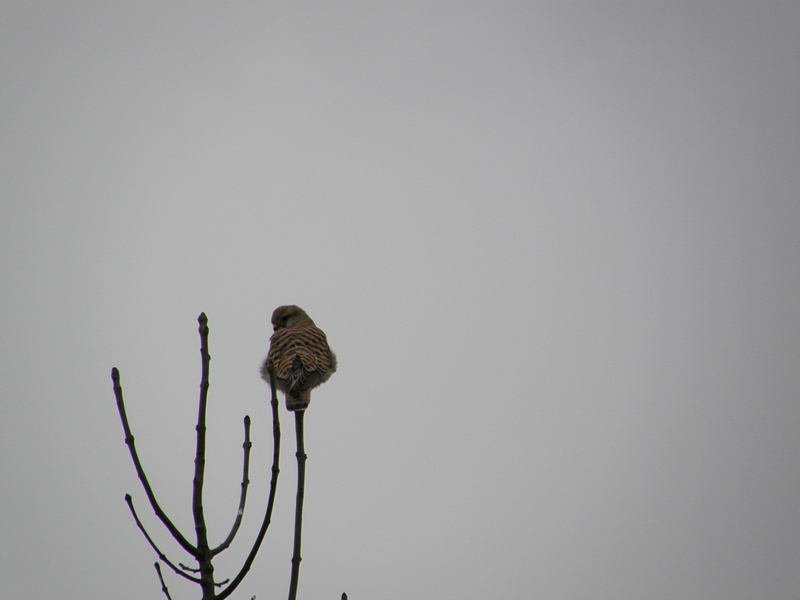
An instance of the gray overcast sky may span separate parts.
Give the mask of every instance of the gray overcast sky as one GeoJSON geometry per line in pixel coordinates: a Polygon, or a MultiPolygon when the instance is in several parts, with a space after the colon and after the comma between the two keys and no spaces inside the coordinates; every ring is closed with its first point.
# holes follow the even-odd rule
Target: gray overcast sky
{"type": "MultiPolygon", "coordinates": [[[[593,600],[798,598],[800,587],[800,3],[632,3],[268,3],[6,2],[0,6],[0,540],[3,598],[161,598],[151,552],[129,515],[122,496],[130,491],[150,531],[174,561],[187,560],[152,515],[130,462],[113,400],[109,370],[119,367],[137,445],[161,504],[190,538],[193,441],[199,378],[197,315],[208,313],[212,353],[206,505],[212,540],[221,542],[235,514],[241,473],[242,417],[252,416],[254,445],[248,508],[240,537],[216,566],[220,578],[234,575],[254,538],[266,502],[271,442],[267,387],[257,373],[268,346],[270,313],[278,304],[299,303],[325,331],[340,360],[339,372],[315,394],[306,417],[308,465],[300,598],[361,600],[496,598],[593,600]]],[[[281,598],[289,587],[295,468],[291,415],[282,409],[284,441],[277,506],[263,550],[235,598],[281,598]]],[[[166,574],[174,599],[198,598],[198,589],[166,574]]]]}

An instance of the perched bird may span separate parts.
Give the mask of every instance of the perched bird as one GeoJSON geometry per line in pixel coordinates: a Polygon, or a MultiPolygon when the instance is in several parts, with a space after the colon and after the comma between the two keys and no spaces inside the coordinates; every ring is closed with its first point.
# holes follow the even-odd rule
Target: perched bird
{"type": "Polygon", "coordinates": [[[337,358],[329,347],[325,333],[317,327],[307,313],[296,305],[279,306],[274,312],[271,318],[274,332],[270,339],[270,347],[269,352],[261,367],[262,378],[268,383],[270,382],[269,367],[274,367],[277,388],[284,392],[286,399],[286,406],[289,411],[303,411],[309,406],[311,390],[328,380],[337,368],[337,358]]]}

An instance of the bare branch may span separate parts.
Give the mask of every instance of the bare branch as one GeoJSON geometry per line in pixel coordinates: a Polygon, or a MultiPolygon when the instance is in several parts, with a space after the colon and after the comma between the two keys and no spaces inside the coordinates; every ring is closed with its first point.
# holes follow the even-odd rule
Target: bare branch
{"type": "Polygon", "coordinates": [[[197,541],[197,552],[195,556],[199,563],[201,578],[201,584],[204,599],[213,597],[214,589],[212,557],[209,551],[206,526],[203,507],[203,490],[205,463],[207,397],[209,385],[209,379],[210,355],[208,351],[208,340],[209,330],[205,313],[201,313],[198,318],[201,344],[201,377],[196,440],[195,472],[193,482],[193,498],[192,505],[197,541]]]}
{"type": "Polygon", "coordinates": [[[201,341],[201,374],[200,395],[196,431],[197,435],[196,444],[195,469],[193,484],[193,513],[197,538],[198,549],[207,548],[207,536],[202,501],[202,491],[204,480],[207,395],[209,384],[209,376],[210,356],[208,352],[208,336],[209,330],[205,313],[201,313],[198,319],[200,325],[199,330],[201,341]]]}
{"type": "Polygon", "coordinates": [[[296,501],[295,515],[294,548],[289,595],[289,600],[296,600],[300,563],[302,559],[301,554],[302,515],[303,507],[305,470],[306,456],[304,449],[303,422],[305,410],[299,410],[294,412],[295,418],[297,449],[296,455],[298,467],[298,477],[296,501]]]}
{"type": "Polygon", "coordinates": [[[125,436],[125,442],[128,446],[135,469],[150,503],[155,513],[182,548],[193,556],[197,557],[197,549],[184,537],[167,516],[158,504],[139,459],[135,446],[134,438],[131,432],[125,410],[119,372],[115,366],[111,373],[117,405],[125,436]]]}
{"type": "Polygon", "coordinates": [[[271,403],[273,422],[273,456],[272,473],[267,507],[263,522],[252,549],[240,571],[233,580],[230,585],[217,596],[217,600],[223,600],[231,594],[241,582],[249,571],[262,542],[270,523],[275,499],[279,469],[280,443],[281,438],[278,403],[274,370],[270,366],[271,403]]]}
{"type": "Polygon", "coordinates": [[[172,600],[163,578],[161,571],[160,566],[157,561],[154,565],[156,570],[162,587],[162,591],[163,591],[168,600],[172,600]]]}
{"type": "Polygon", "coordinates": [[[125,499],[136,523],[138,527],[156,553],[159,559],[164,562],[173,569],[174,572],[190,581],[197,583],[201,583],[200,579],[192,577],[186,574],[173,564],[160,550],[156,545],[143,526],[134,508],[132,498],[130,494],[126,494],[125,499]]]}
{"type": "Polygon", "coordinates": [[[250,441],[250,426],[251,422],[249,416],[245,416],[244,422],[245,438],[243,445],[244,456],[243,461],[243,471],[239,506],[233,526],[227,538],[217,547],[210,551],[213,557],[229,547],[238,531],[243,517],[249,481],[249,464],[250,452],[252,445],[250,441]]]}
{"type": "MultiPolygon", "coordinates": [[[[222,600],[231,595],[250,570],[270,524],[276,496],[280,453],[280,427],[275,375],[274,371],[270,370],[271,402],[273,421],[273,460],[268,501],[263,522],[250,552],[236,577],[215,583],[212,558],[230,546],[241,526],[248,491],[250,455],[252,444],[250,440],[250,417],[245,415],[244,428],[242,479],[239,506],[230,532],[223,542],[212,551],[208,545],[208,533],[204,515],[203,492],[206,452],[206,421],[210,364],[208,345],[209,330],[205,313],[198,317],[201,346],[201,371],[200,393],[196,431],[196,448],[193,484],[192,505],[197,545],[192,545],[175,526],[159,506],[139,459],[125,410],[119,372],[116,368],[112,369],[113,387],[127,445],[138,476],[155,513],[182,548],[194,557],[199,564],[197,569],[179,563],[180,568],[170,561],[160,550],[145,529],[134,508],[132,497],[128,493],[125,498],[136,524],[161,561],[186,580],[199,584],[203,591],[203,600],[222,600]],[[217,595],[215,589],[227,586],[217,595]]],[[[171,600],[170,594],[163,577],[159,562],[155,565],[164,595],[171,600]]]]}

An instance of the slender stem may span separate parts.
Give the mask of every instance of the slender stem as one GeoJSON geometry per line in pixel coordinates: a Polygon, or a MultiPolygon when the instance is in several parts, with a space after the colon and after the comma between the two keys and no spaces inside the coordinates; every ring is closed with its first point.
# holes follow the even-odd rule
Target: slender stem
{"type": "MultiPolygon", "coordinates": [[[[180,564],[184,570],[199,573],[201,578],[193,577],[177,567],[160,551],[144,528],[136,513],[131,496],[127,494],[125,498],[137,525],[162,562],[168,565],[177,574],[190,581],[200,584],[203,591],[203,600],[224,600],[237,588],[251,567],[269,526],[275,501],[279,471],[280,439],[279,407],[274,371],[270,368],[271,402],[273,421],[273,461],[268,502],[263,522],[253,546],[238,575],[228,585],[229,579],[214,584],[212,557],[229,547],[241,525],[249,482],[250,431],[250,419],[246,416],[244,421],[245,431],[243,470],[239,508],[231,531],[223,543],[212,551],[209,547],[202,500],[205,464],[206,438],[206,414],[209,379],[210,355],[208,351],[208,328],[206,315],[202,312],[198,319],[201,342],[201,358],[202,368],[197,427],[197,440],[192,505],[197,541],[196,548],[187,540],[164,513],[157,501],[140,462],[125,410],[119,372],[117,368],[112,369],[113,388],[127,444],[138,476],[155,513],[180,545],[198,561],[199,569],[191,569],[180,564]],[[227,584],[226,588],[217,595],[214,589],[227,584]]],[[[171,600],[158,563],[155,565],[165,596],[171,600]]],[[[299,557],[299,545],[296,550],[299,557]]]]}
{"type": "Polygon", "coordinates": [[[168,600],[172,600],[163,578],[160,566],[157,561],[154,565],[157,572],[162,588],[163,593],[164,593],[168,600]]]}
{"type": "Polygon", "coordinates": [[[240,571],[228,587],[216,596],[217,600],[223,600],[233,593],[249,571],[262,542],[270,523],[275,500],[279,472],[280,444],[281,433],[280,429],[279,408],[274,371],[270,366],[271,402],[273,425],[273,462],[271,470],[272,473],[267,508],[262,525],[251,551],[240,571]]]}
{"type": "Polygon", "coordinates": [[[201,313],[198,318],[201,343],[201,362],[202,368],[198,414],[198,419],[196,429],[197,435],[195,465],[195,470],[193,482],[193,514],[197,539],[197,554],[201,575],[201,586],[203,590],[203,600],[208,600],[214,597],[213,566],[211,562],[212,555],[209,550],[203,506],[203,489],[205,462],[207,397],[209,385],[209,376],[210,356],[208,350],[208,340],[209,330],[205,313],[201,313]]]}
{"type": "Polygon", "coordinates": [[[295,515],[294,548],[289,595],[289,600],[296,600],[301,558],[302,509],[303,511],[304,488],[306,455],[304,450],[303,425],[304,410],[295,411],[295,425],[296,425],[298,478],[295,515]]]}
{"type": "Polygon", "coordinates": [[[243,445],[244,454],[243,465],[243,471],[239,506],[233,526],[227,538],[217,547],[210,551],[213,557],[229,547],[238,531],[243,517],[249,481],[249,464],[250,452],[252,445],[250,441],[250,426],[251,422],[249,416],[245,416],[244,422],[245,438],[243,445]]]}
{"type": "Polygon", "coordinates": [[[157,501],[140,462],[135,446],[134,437],[131,432],[125,409],[119,371],[115,366],[111,374],[117,405],[125,436],[125,442],[129,449],[135,469],[150,503],[155,513],[181,547],[193,556],[197,557],[197,550],[181,533],[162,510],[157,501]]]}
{"type": "Polygon", "coordinates": [[[138,527],[145,537],[148,542],[157,554],[158,558],[164,562],[173,569],[173,571],[190,581],[197,583],[200,583],[200,579],[195,578],[188,575],[182,571],[172,563],[156,545],[143,526],[134,508],[131,495],[126,493],[125,500],[128,506],[138,527]]]}

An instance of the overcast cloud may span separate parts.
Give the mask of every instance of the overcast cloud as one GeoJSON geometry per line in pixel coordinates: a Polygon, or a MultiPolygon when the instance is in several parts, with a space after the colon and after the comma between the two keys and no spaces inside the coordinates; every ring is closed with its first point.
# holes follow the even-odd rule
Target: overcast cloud
{"type": "MultiPolygon", "coordinates": [[[[795,2],[259,3],[7,2],[0,5],[0,574],[4,598],[162,599],[153,564],[156,558],[129,515],[123,496],[130,491],[150,532],[175,562],[188,560],[151,513],[124,444],[109,375],[118,366],[139,453],[163,508],[192,540],[190,501],[199,375],[197,315],[209,315],[211,356],[206,506],[212,542],[220,543],[235,516],[241,473],[242,417],[253,418],[252,483],[240,537],[216,565],[219,579],[235,575],[255,536],[267,498],[271,449],[268,390],[257,372],[268,348],[270,312],[279,304],[299,304],[325,332],[339,359],[339,372],[315,393],[306,416],[307,483],[300,598],[358,600],[528,598],[586,600],[798,598],[800,587],[800,4],[795,2]]],[[[288,590],[295,475],[292,416],[282,409],[284,440],[277,505],[262,552],[234,598],[282,598],[288,590]]],[[[200,597],[198,588],[166,573],[174,600],[200,597]]]]}

